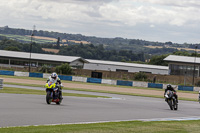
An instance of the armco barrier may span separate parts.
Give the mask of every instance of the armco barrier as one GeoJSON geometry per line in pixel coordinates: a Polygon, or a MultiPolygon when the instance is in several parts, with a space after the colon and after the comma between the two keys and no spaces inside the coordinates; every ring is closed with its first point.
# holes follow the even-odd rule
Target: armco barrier
{"type": "Polygon", "coordinates": [[[43,73],[29,73],[29,77],[36,77],[43,78],[43,73]]]}
{"type": "Polygon", "coordinates": [[[29,77],[29,72],[26,72],[14,71],[14,76],[18,76],[29,77]]]}
{"type": "Polygon", "coordinates": [[[148,83],[148,88],[158,88],[163,89],[163,84],[152,83],[148,83]]]}
{"type": "Polygon", "coordinates": [[[3,79],[0,79],[0,89],[3,89],[3,79]]]}
{"type": "Polygon", "coordinates": [[[104,79],[103,78],[101,83],[103,84],[116,85],[117,84],[117,80],[104,79]]]}
{"type": "Polygon", "coordinates": [[[133,86],[138,87],[146,87],[147,88],[148,87],[148,83],[146,82],[133,81],[133,86]]]}
{"type": "Polygon", "coordinates": [[[102,79],[94,78],[87,78],[87,82],[92,83],[100,83],[101,84],[102,79]]]}
{"type": "Polygon", "coordinates": [[[129,86],[133,86],[133,82],[131,81],[125,81],[117,80],[117,85],[129,86]]]}
{"type": "Polygon", "coordinates": [[[189,91],[193,91],[194,89],[194,87],[192,86],[178,86],[178,90],[189,91]]]}
{"type": "Polygon", "coordinates": [[[72,76],[72,81],[85,82],[87,82],[87,78],[85,77],[72,76]]]}
{"type": "Polygon", "coordinates": [[[12,71],[0,70],[0,75],[7,75],[14,76],[14,71],[12,71]]]}
{"type": "Polygon", "coordinates": [[[67,80],[72,81],[72,76],[59,75],[57,76],[62,80],[67,80]]]}

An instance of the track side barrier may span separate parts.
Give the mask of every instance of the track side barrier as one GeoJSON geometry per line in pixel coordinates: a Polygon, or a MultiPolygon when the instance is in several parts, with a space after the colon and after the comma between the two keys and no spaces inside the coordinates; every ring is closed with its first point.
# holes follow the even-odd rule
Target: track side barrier
{"type": "Polygon", "coordinates": [[[29,73],[29,77],[32,77],[43,78],[43,73],[29,73]]]}
{"type": "Polygon", "coordinates": [[[87,82],[92,83],[97,83],[101,84],[102,79],[94,78],[87,78],[87,82]]]}
{"type": "Polygon", "coordinates": [[[199,92],[200,91],[200,87],[194,87],[194,90],[192,91],[198,91],[199,92]]]}
{"type": "Polygon", "coordinates": [[[43,78],[44,78],[48,79],[51,75],[52,74],[44,73],[43,74],[43,78]]]}
{"type": "Polygon", "coordinates": [[[178,86],[178,90],[189,91],[193,91],[194,89],[194,87],[192,86],[178,86]]]}
{"type": "Polygon", "coordinates": [[[101,83],[103,84],[116,85],[117,85],[117,80],[104,79],[103,78],[101,83]]]}
{"type": "Polygon", "coordinates": [[[163,89],[163,84],[152,83],[148,83],[148,88],[158,88],[163,89]]]}
{"type": "Polygon", "coordinates": [[[12,71],[0,70],[0,75],[7,75],[14,76],[14,71],[12,71]]]}
{"type": "Polygon", "coordinates": [[[72,76],[72,81],[83,82],[87,82],[87,78],[85,77],[72,76]]]}
{"type": "Polygon", "coordinates": [[[58,76],[61,80],[65,80],[72,81],[72,76],[59,75],[58,76]]]}
{"type": "Polygon", "coordinates": [[[147,88],[148,87],[148,83],[146,82],[133,81],[133,86],[138,87],[146,87],[147,88]]]}
{"type": "Polygon", "coordinates": [[[131,81],[127,81],[117,80],[117,85],[128,86],[133,86],[133,82],[131,81]]]}
{"type": "Polygon", "coordinates": [[[20,76],[25,77],[29,77],[29,72],[24,72],[18,71],[14,71],[14,76],[20,76]]]}

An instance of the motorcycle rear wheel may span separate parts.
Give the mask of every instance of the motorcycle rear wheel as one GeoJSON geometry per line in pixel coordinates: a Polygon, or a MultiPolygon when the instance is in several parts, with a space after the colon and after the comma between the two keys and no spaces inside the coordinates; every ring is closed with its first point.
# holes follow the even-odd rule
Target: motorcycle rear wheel
{"type": "Polygon", "coordinates": [[[59,102],[56,102],[57,105],[60,105],[62,101],[62,92],[58,92],[60,93],[59,98],[59,102]]]}
{"type": "Polygon", "coordinates": [[[174,100],[174,110],[178,110],[178,105],[176,100],[174,100]]]}

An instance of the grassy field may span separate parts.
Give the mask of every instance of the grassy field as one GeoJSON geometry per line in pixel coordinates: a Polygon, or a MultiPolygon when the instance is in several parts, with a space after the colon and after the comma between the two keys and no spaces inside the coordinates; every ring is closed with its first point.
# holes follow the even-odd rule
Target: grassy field
{"type": "MultiPolygon", "coordinates": [[[[2,88],[4,89],[0,89],[0,93],[7,93],[22,94],[27,94],[42,95],[46,95],[45,88],[44,91],[40,90],[26,89],[20,88],[6,87],[2,88]]],[[[109,97],[103,96],[91,95],[85,94],[69,93],[62,93],[64,97],[65,96],[69,96],[84,97],[99,98],[99,97],[104,98],[111,98],[109,97]]]]}
{"type": "MultiPolygon", "coordinates": [[[[17,35],[9,34],[0,34],[2,36],[4,36],[10,39],[16,40],[20,40],[29,43],[27,42],[31,42],[31,40],[30,36],[17,35]]],[[[34,42],[37,43],[50,43],[55,42],[57,41],[48,40],[50,39],[40,38],[34,38],[34,42]]]]}
{"type": "MultiPolygon", "coordinates": [[[[128,95],[137,96],[150,97],[159,98],[163,98],[163,95],[161,96],[150,94],[152,95],[143,94],[131,93],[127,93],[111,91],[95,90],[87,89],[71,88],[64,87],[64,89],[69,90],[85,91],[92,92],[108,93],[113,94],[128,95]]],[[[63,83],[67,83],[80,84],[95,85],[100,86],[106,86],[119,87],[128,88],[132,89],[133,87],[127,86],[121,86],[113,85],[103,84],[87,83],[82,82],[66,81],[62,80],[63,83]]],[[[33,80],[40,80],[44,81],[45,84],[46,79],[44,78],[40,78],[26,77],[10,76],[0,75],[0,79],[1,77],[10,78],[26,79],[33,80]]],[[[27,84],[18,83],[14,83],[4,82],[6,84],[20,85],[27,86],[40,87],[44,87],[43,85],[27,84]]],[[[152,90],[161,91],[165,91],[162,89],[151,88],[141,87],[134,87],[134,90],[135,89],[152,90]]],[[[197,100],[196,96],[195,98],[185,98],[179,97],[179,100],[196,101],[197,101],[197,100]]],[[[178,92],[187,93],[198,94],[198,92],[190,91],[183,91],[179,90],[178,92]]]]}
{"type": "MultiPolygon", "coordinates": [[[[171,48],[181,50],[191,51],[195,51],[195,49],[189,48],[184,48],[172,47],[168,47],[166,48],[171,48]]],[[[154,49],[157,48],[163,48],[163,46],[143,46],[145,47],[154,49]]],[[[199,53],[200,51],[199,49],[198,49],[197,50],[199,53]]]]}
{"type": "Polygon", "coordinates": [[[105,123],[85,124],[76,124],[64,125],[44,126],[36,126],[20,127],[0,128],[0,132],[3,133],[54,133],[199,133],[200,129],[200,120],[195,120],[197,121],[171,121],[151,122],[134,121],[120,122],[111,122],[105,123]]]}

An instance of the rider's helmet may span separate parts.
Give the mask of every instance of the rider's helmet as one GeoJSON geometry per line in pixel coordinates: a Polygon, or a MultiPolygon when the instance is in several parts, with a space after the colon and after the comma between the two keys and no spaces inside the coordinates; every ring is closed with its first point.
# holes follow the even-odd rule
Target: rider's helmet
{"type": "Polygon", "coordinates": [[[168,89],[172,88],[171,84],[167,84],[167,89],[168,89]]]}
{"type": "Polygon", "coordinates": [[[57,74],[55,72],[51,74],[51,78],[53,78],[55,80],[57,78],[57,74]]]}

